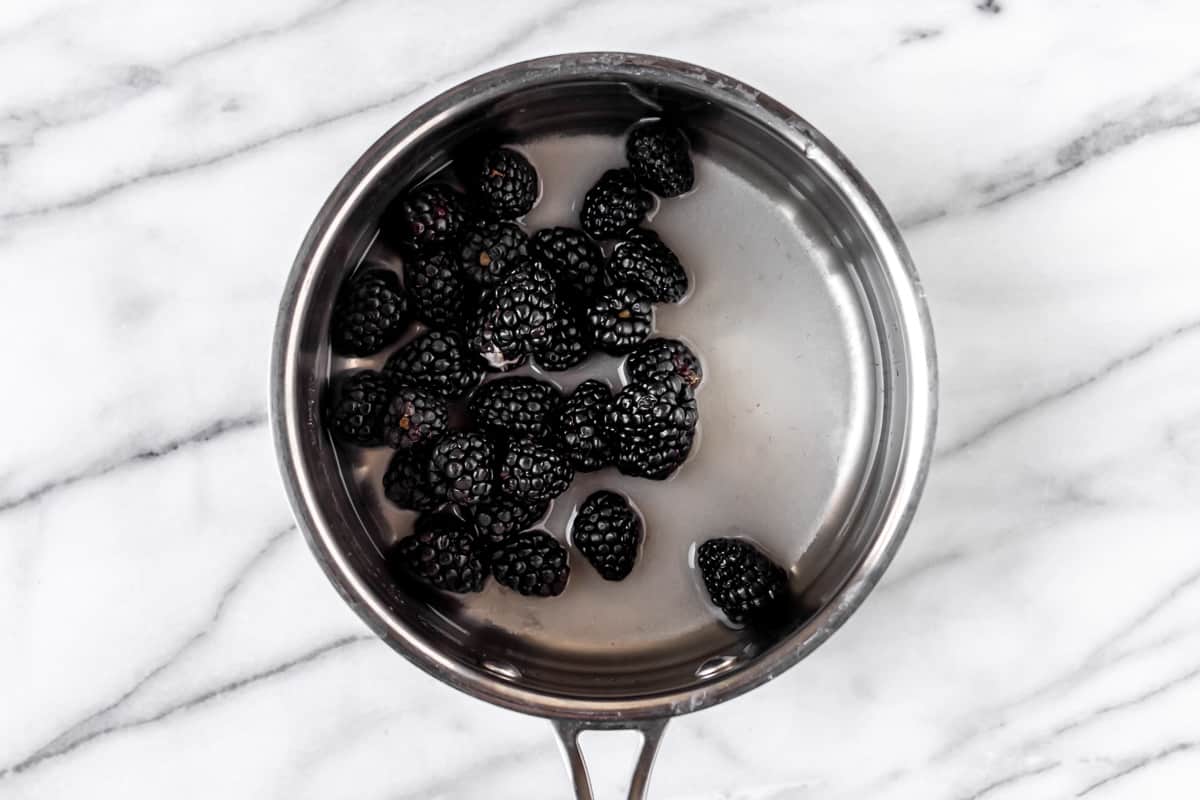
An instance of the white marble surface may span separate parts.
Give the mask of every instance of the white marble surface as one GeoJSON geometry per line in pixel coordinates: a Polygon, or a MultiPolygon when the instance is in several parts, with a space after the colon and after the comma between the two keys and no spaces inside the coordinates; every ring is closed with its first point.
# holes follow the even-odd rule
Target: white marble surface
{"type": "MultiPolygon", "coordinates": [[[[929,293],[942,363],[942,410],[937,459],[916,524],[884,583],[843,630],[808,660],[754,694],[672,724],[652,786],[655,800],[1195,798],[1200,771],[1200,327],[1200,12],[1183,0],[1139,2],[919,0],[911,3],[580,0],[502,4],[486,2],[23,0],[0,4],[0,333],[8,376],[0,417],[0,798],[563,798],[568,788],[547,724],[474,702],[421,674],[372,637],[330,589],[291,524],[265,426],[266,364],[280,284],[308,223],[336,180],[367,145],[416,103],[484,68],[556,50],[637,49],[702,62],[758,86],[806,115],[854,159],[901,221],[929,293]]],[[[602,797],[617,797],[614,768],[599,778],[602,797]]]]}

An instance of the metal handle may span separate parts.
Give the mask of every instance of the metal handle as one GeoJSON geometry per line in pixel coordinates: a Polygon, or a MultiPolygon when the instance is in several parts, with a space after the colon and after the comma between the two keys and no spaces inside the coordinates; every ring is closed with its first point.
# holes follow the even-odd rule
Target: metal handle
{"type": "Polygon", "coordinates": [[[589,730],[636,730],[642,735],[642,744],[629,785],[628,800],[645,800],[651,772],[657,751],[668,720],[662,719],[636,722],[598,725],[566,720],[553,720],[563,755],[572,778],[576,800],[594,800],[593,794],[586,764],[578,742],[579,734],[589,730]]]}

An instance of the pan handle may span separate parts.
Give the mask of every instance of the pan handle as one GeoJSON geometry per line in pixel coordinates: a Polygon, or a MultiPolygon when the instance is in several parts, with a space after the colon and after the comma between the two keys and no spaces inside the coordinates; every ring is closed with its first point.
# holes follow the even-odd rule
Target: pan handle
{"type": "Polygon", "coordinates": [[[668,720],[668,718],[620,723],[593,724],[569,720],[553,720],[562,753],[572,778],[576,800],[594,800],[586,764],[578,743],[579,734],[589,730],[636,730],[642,735],[642,744],[630,783],[628,800],[645,800],[651,772],[657,751],[668,720]]]}

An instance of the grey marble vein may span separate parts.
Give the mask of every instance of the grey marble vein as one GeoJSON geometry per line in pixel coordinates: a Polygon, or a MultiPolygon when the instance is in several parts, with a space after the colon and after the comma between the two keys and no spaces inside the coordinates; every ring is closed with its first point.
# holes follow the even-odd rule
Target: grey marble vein
{"type": "Polygon", "coordinates": [[[1189,741],[1177,743],[1144,757],[1139,758],[1115,772],[1087,786],[1077,793],[1075,797],[1082,797],[1111,784],[1117,780],[1144,769],[1182,752],[1188,752],[1200,746],[1200,741],[1189,741]]]}
{"type": "Polygon", "coordinates": [[[1076,719],[1056,727],[1050,734],[1051,738],[1063,735],[1069,732],[1088,725],[1110,714],[1134,707],[1186,684],[1200,677],[1200,667],[1196,667],[1155,686],[1150,690],[1140,693],[1133,697],[1114,703],[1107,704],[1094,709],[1076,719]]]}
{"type": "Polygon", "coordinates": [[[1054,761],[1046,764],[1017,771],[992,781],[970,794],[962,796],[961,800],[979,800],[1000,789],[1012,786],[1023,781],[1049,772],[1061,766],[1061,761],[1054,761]]]}

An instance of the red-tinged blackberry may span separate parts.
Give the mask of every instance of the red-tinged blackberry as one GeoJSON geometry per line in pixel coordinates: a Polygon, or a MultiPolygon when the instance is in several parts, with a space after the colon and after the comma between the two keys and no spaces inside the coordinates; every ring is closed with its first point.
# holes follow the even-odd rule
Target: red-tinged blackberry
{"type": "Polygon", "coordinates": [[[551,274],[535,263],[509,273],[481,302],[480,315],[471,339],[471,346],[492,370],[503,371],[524,363],[528,356],[547,347],[558,300],[556,296],[556,285],[551,274]]]}
{"type": "Polygon", "coordinates": [[[468,412],[478,427],[497,438],[546,437],[550,431],[550,418],[562,400],[561,392],[554,385],[526,376],[502,378],[486,383],[475,391],[468,401],[468,412]]]}
{"type": "Polygon", "coordinates": [[[582,231],[565,227],[554,227],[538,231],[531,237],[528,247],[530,254],[541,259],[553,269],[561,282],[586,296],[590,296],[601,284],[604,257],[599,245],[582,231]]]}
{"type": "Polygon", "coordinates": [[[680,302],[689,290],[689,280],[677,257],[661,240],[655,232],[647,229],[636,229],[631,231],[615,246],[607,268],[607,278],[610,284],[635,286],[642,289],[652,302],[680,302]]]}
{"type": "Polygon", "coordinates": [[[389,500],[400,508],[421,511],[433,511],[440,507],[443,501],[436,494],[430,481],[429,468],[431,448],[399,450],[392,456],[382,480],[385,495],[389,500]]]}
{"type": "Polygon", "coordinates": [[[412,386],[400,386],[395,389],[383,419],[383,434],[385,445],[400,449],[421,448],[432,443],[445,434],[448,428],[448,409],[445,399],[425,389],[412,386]]]}
{"type": "Polygon", "coordinates": [[[457,239],[466,223],[466,205],[462,194],[444,184],[428,184],[417,189],[393,202],[384,215],[383,224],[385,233],[397,243],[421,248],[433,245],[447,244],[457,239]]]}
{"type": "Polygon", "coordinates": [[[564,400],[553,420],[553,427],[557,441],[576,471],[595,471],[611,463],[612,453],[605,429],[605,418],[612,400],[612,394],[608,386],[601,381],[592,379],[580,383],[571,395],[564,400]]]}
{"type": "Polygon", "coordinates": [[[439,440],[432,450],[429,465],[429,479],[436,495],[446,501],[463,506],[470,506],[483,501],[492,491],[495,478],[495,453],[491,442],[481,434],[470,432],[452,432],[439,440]]]}
{"type": "Polygon", "coordinates": [[[508,443],[503,457],[498,466],[497,481],[501,491],[510,496],[529,501],[548,501],[566,491],[574,477],[574,472],[567,459],[557,448],[547,443],[526,438],[512,440],[508,443]]]}
{"type": "Polygon", "coordinates": [[[538,196],[539,184],[537,172],[527,159],[515,150],[501,147],[488,152],[480,161],[475,173],[474,193],[481,211],[490,218],[508,220],[523,216],[533,208],[538,196]]]}
{"type": "Polygon", "coordinates": [[[694,392],[679,376],[667,375],[643,382],[628,384],[614,399],[605,417],[605,430],[612,446],[617,467],[624,474],[658,480],[667,478],[686,460],[694,441],[698,415],[694,392]]]}
{"type": "Polygon", "coordinates": [[[588,318],[595,344],[600,350],[617,355],[625,354],[649,336],[653,328],[653,307],[650,300],[639,289],[632,287],[616,287],[601,294],[592,301],[588,313],[588,318]]]}
{"type": "Polygon", "coordinates": [[[404,300],[397,274],[385,269],[370,269],[352,276],[343,287],[333,309],[331,325],[331,341],[334,351],[342,355],[356,357],[371,355],[396,341],[404,332],[408,324],[404,300]]]}
{"type": "Polygon", "coordinates": [[[664,338],[655,338],[638,345],[627,357],[625,363],[626,374],[631,382],[645,382],[659,376],[674,374],[682,378],[687,385],[694,388],[700,384],[703,378],[703,371],[699,359],[686,344],[676,339],[664,338]]]}
{"type": "Polygon", "coordinates": [[[483,374],[483,366],[476,355],[467,348],[464,338],[459,334],[449,331],[429,330],[403,345],[389,357],[383,368],[383,373],[399,384],[407,384],[427,388],[452,400],[462,396],[478,384],[483,374]]]}
{"type": "Polygon", "coordinates": [[[492,287],[498,284],[503,276],[517,264],[525,259],[528,237],[517,225],[508,222],[476,221],[468,226],[457,249],[462,274],[481,287],[492,287]]]}
{"type": "Polygon", "coordinates": [[[470,509],[470,516],[482,543],[490,549],[501,544],[514,534],[526,529],[544,517],[549,505],[548,501],[529,501],[515,498],[496,492],[485,501],[470,509]]]}
{"type": "Polygon", "coordinates": [[[643,539],[643,522],[624,496],[610,491],[598,491],[589,496],[579,508],[572,522],[570,541],[605,580],[620,581],[629,575],[637,559],[639,547],[643,539]]]}
{"type": "Polygon", "coordinates": [[[715,538],[704,542],[698,548],[696,562],[708,593],[713,603],[735,624],[769,621],[780,611],[788,596],[788,580],[787,573],[753,545],[744,540],[729,538],[715,538]]]}
{"type": "Polygon", "coordinates": [[[370,370],[363,370],[341,378],[336,385],[335,399],[327,415],[329,428],[334,436],[344,442],[364,446],[378,446],[384,444],[384,418],[393,390],[392,384],[383,374],[370,370]]]}
{"type": "Polygon", "coordinates": [[[445,251],[436,250],[407,257],[404,266],[405,286],[408,292],[410,312],[419,320],[436,328],[458,330],[463,328],[470,305],[464,284],[450,257],[445,251]]]}
{"type": "Polygon", "coordinates": [[[557,596],[564,590],[569,576],[568,554],[565,548],[546,531],[532,530],[511,536],[491,553],[491,570],[497,581],[525,596],[557,596]]]}
{"type": "Polygon", "coordinates": [[[553,309],[547,341],[543,347],[534,352],[534,356],[539,366],[548,371],[561,371],[576,366],[590,355],[592,348],[592,333],[590,325],[583,311],[572,301],[561,299],[553,309]]]}
{"type": "Polygon", "coordinates": [[[687,140],[679,129],[660,121],[639,126],[629,133],[626,144],[626,156],[631,168],[642,185],[664,198],[677,196],[690,190],[694,183],[694,169],[687,140]]]}
{"type": "Polygon", "coordinates": [[[481,592],[489,571],[475,533],[469,524],[448,513],[424,514],[417,519],[413,533],[399,541],[388,553],[388,564],[391,569],[413,577],[441,590],[457,593],[481,592]]]}
{"type": "Polygon", "coordinates": [[[586,193],[580,215],[581,226],[589,234],[596,238],[609,238],[617,236],[640,224],[653,204],[652,196],[639,186],[632,170],[624,168],[607,170],[595,185],[586,193]]]}

